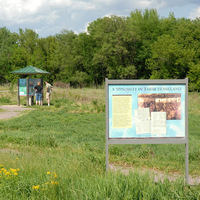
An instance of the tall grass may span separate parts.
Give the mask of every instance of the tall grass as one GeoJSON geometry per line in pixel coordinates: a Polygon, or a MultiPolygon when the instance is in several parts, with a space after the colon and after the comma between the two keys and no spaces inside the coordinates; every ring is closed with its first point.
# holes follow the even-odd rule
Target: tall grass
{"type": "Polygon", "coordinates": [[[1,96],[0,99],[0,105],[7,104],[9,104],[11,102],[9,97],[3,96],[1,96]]]}
{"type": "Polygon", "coordinates": [[[17,104],[17,87],[16,85],[8,84],[3,84],[5,85],[0,85],[0,105],[11,104],[17,104]]]}
{"type": "MultiPolygon", "coordinates": [[[[115,173],[105,171],[105,114],[103,109],[98,110],[98,106],[102,108],[105,103],[104,94],[104,90],[84,89],[83,90],[77,89],[63,90],[58,88],[54,88],[51,106],[33,106],[35,109],[25,115],[5,121],[0,121],[0,199],[73,199],[163,199],[200,199],[200,186],[188,186],[184,185],[184,181],[180,179],[174,182],[164,181],[155,183],[151,177],[147,174],[141,174],[137,172],[124,175],[119,172],[115,173]],[[19,169],[16,174],[12,173],[13,169],[19,169]]],[[[142,167],[152,168],[166,172],[184,174],[184,145],[114,145],[109,147],[109,161],[118,165],[127,166],[132,166],[139,169],[142,167]]],[[[200,97],[199,93],[191,93],[189,96],[189,145],[190,159],[189,170],[191,175],[200,175],[199,160],[200,150],[199,141],[199,128],[198,123],[200,114],[198,110],[200,97]]]]}

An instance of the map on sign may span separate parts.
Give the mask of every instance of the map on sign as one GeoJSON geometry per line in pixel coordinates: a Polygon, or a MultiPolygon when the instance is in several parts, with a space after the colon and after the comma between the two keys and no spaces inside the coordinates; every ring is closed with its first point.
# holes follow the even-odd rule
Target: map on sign
{"type": "Polygon", "coordinates": [[[169,138],[180,137],[185,137],[185,85],[178,85],[108,85],[108,92],[109,100],[108,98],[109,110],[109,138],[148,138],[165,137],[169,138]]]}

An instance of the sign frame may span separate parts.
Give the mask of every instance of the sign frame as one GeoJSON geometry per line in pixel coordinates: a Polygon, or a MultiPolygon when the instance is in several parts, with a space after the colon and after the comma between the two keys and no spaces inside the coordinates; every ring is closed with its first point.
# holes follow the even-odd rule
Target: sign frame
{"type": "Polygon", "coordinates": [[[188,78],[182,79],[171,79],[143,80],[110,80],[106,78],[105,80],[106,104],[106,157],[106,170],[110,169],[109,168],[109,145],[116,144],[185,144],[185,179],[187,184],[189,184],[189,180],[188,171],[189,167],[188,146],[188,78]],[[185,137],[173,137],[167,138],[169,137],[147,138],[109,138],[109,86],[111,86],[112,85],[143,85],[184,85],[185,87],[185,137]]]}

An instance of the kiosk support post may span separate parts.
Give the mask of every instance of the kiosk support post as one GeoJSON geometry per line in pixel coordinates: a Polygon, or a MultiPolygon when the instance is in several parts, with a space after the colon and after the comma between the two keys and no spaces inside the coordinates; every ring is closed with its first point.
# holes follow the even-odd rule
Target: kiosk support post
{"type": "Polygon", "coordinates": [[[44,96],[43,93],[44,95],[44,90],[43,85],[44,87],[43,80],[42,78],[41,80],[41,84],[43,89],[42,93],[41,104],[43,107],[43,100],[44,96]]]}
{"type": "Polygon", "coordinates": [[[106,96],[105,94],[106,98],[106,141],[105,139],[106,143],[106,171],[108,171],[109,167],[109,156],[108,158],[109,154],[109,150],[108,147],[109,149],[108,144],[108,86],[107,82],[108,80],[106,77],[105,81],[106,91],[106,96]]]}
{"type": "Polygon", "coordinates": [[[185,119],[185,130],[186,136],[185,151],[185,176],[186,184],[190,185],[189,184],[189,174],[188,176],[189,172],[189,149],[188,134],[188,78],[185,78],[186,85],[185,90],[185,95],[186,93],[185,98],[186,98],[185,101],[186,102],[185,105],[185,114],[186,112],[185,119]]]}
{"type": "Polygon", "coordinates": [[[188,143],[186,143],[185,146],[185,176],[186,184],[189,185],[189,177],[188,173],[189,169],[188,171],[189,167],[188,154],[188,143]]]}
{"type": "Polygon", "coordinates": [[[26,106],[29,106],[29,77],[27,80],[27,101],[26,106]]]}
{"type": "Polygon", "coordinates": [[[18,101],[17,102],[19,107],[20,105],[20,100],[19,87],[19,83],[20,79],[18,79],[18,101]]]}

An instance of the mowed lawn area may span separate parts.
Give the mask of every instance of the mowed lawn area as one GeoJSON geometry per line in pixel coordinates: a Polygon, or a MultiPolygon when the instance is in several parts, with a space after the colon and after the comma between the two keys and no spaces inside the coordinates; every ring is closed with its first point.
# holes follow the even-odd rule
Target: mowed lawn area
{"type": "MultiPolygon", "coordinates": [[[[200,199],[200,185],[192,186],[187,186],[181,178],[174,182],[166,180],[163,182],[154,182],[153,178],[146,174],[139,174],[140,168],[154,169],[170,175],[176,174],[184,174],[185,170],[185,147],[181,144],[149,145],[113,145],[109,147],[109,160],[113,165],[120,166],[128,166],[138,170],[127,175],[117,172],[105,172],[105,93],[104,89],[85,88],[81,89],[68,89],[54,88],[51,105],[38,106],[34,105],[33,110],[25,112],[23,115],[7,120],[0,120],[0,199],[23,199],[89,199],[93,200],[114,199],[118,200],[131,199],[200,199]]],[[[189,93],[189,174],[193,176],[200,176],[200,93],[189,93]]],[[[17,104],[16,90],[8,87],[0,87],[0,105],[11,104],[17,104]]],[[[26,99],[21,98],[21,103],[25,105],[26,99]]]]}

